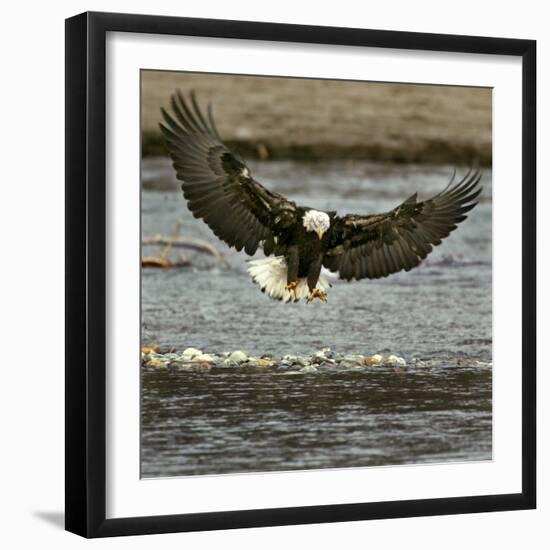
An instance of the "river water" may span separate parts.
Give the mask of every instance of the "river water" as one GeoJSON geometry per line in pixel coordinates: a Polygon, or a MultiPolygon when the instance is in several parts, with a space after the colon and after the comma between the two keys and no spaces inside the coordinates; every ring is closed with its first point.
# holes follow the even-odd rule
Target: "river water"
{"type": "MultiPolygon", "coordinates": [[[[342,353],[395,354],[406,358],[407,368],[373,368],[352,372],[324,372],[287,376],[278,370],[216,369],[201,373],[164,370],[142,372],[142,477],[158,477],[305,469],[355,467],[492,459],[492,354],[491,171],[483,172],[484,189],[478,204],[467,220],[416,269],[380,280],[348,283],[335,280],[327,302],[284,304],[267,299],[251,281],[246,272],[246,255],[229,249],[215,238],[205,224],[191,216],[176,186],[169,163],[163,159],[146,159],[143,164],[142,235],[173,234],[177,226],[180,236],[201,238],[217,246],[225,255],[225,265],[219,265],[209,256],[182,249],[170,252],[172,259],[182,252],[191,259],[191,267],[168,270],[146,269],[142,271],[142,343],[159,343],[164,350],[195,347],[207,352],[243,350],[256,355],[310,354],[325,346],[342,353]]],[[[421,199],[444,188],[453,168],[353,162],[303,163],[271,162],[249,164],[254,176],[266,186],[310,207],[348,212],[374,213],[391,209],[417,190],[421,199]]],[[[162,249],[144,246],[143,255],[158,254],[162,249]]]]}

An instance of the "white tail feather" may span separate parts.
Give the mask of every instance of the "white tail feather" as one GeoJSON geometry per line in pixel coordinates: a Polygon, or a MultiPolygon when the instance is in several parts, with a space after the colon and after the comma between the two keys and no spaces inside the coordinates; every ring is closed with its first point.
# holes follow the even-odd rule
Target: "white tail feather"
{"type": "MultiPolygon", "coordinates": [[[[286,288],[287,282],[287,266],[284,256],[279,256],[247,261],[250,265],[248,271],[253,279],[267,295],[272,298],[288,302],[292,300],[297,301],[309,295],[309,290],[307,282],[307,278],[299,278],[297,288],[293,291],[286,288]]],[[[326,277],[321,274],[317,283],[316,288],[321,291],[327,292],[331,285],[326,277]]]]}

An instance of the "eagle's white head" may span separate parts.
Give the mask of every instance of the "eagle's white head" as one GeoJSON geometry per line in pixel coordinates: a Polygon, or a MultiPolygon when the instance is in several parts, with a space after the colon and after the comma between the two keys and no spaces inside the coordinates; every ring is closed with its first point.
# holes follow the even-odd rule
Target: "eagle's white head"
{"type": "Polygon", "coordinates": [[[303,225],[307,231],[311,231],[316,233],[321,240],[325,232],[329,229],[330,223],[330,218],[328,214],[324,212],[313,210],[308,210],[303,217],[303,225]]]}

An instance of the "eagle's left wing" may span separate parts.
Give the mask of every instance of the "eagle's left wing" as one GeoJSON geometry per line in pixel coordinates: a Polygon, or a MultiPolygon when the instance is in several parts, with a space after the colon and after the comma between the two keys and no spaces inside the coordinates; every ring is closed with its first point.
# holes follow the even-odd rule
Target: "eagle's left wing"
{"type": "Polygon", "coordinates": [[[173,115],[162,109],[164,121],[160,126],[176,172],[189,208],[195,217],[203,219],[218,237],[238,250],[244,249],[247,254],[253,255],[262,243],[265,255],[284,253],[283,245],[277,238],[296,222],[298,214],[295,203],[267,189],[251,177],[249,169],[243,161],[223,144],[214,122],[210,106],[206,115],[202,113],[192,92],[188,103],[179,91],[170,98],[173,115]]]}
{"type": "Polygon", "coordinates": [[[383,214],[366,216],[356,215],[348,215],[334,219],[331,246],[324,257],[323,265],[330,270],[339,273],[340,278],[348,280],[365,278],[376,279],[403,270],[408,271],[419,264],[432,250],[432,246],[440,245],[442,239],[449,235],[466,216],[465,214],[477,204],[475,200],[482,190],[479,184],[482,174],[478,171],[471,171],[460,181],[453,185],[454,177],[444,191],[427,200],[418,202],[416,193],[396,208],[383,214]]]}

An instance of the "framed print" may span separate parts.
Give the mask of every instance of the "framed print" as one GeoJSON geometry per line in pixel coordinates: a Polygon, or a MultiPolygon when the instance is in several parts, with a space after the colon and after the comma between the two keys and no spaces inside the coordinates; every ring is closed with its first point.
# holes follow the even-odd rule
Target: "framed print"
{"type": "Polygon", "coordinates": [[[66,21],[66,343],[66,528],[80,536],[95,537],[525,509],[535,508],[535,42],[526,40],[85,12],[66,21]]]}

